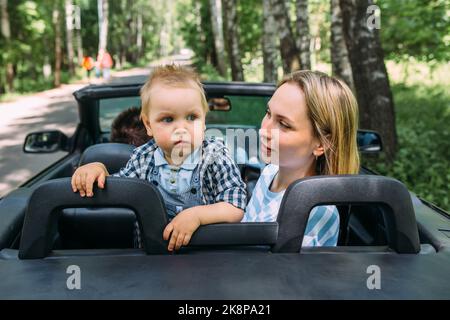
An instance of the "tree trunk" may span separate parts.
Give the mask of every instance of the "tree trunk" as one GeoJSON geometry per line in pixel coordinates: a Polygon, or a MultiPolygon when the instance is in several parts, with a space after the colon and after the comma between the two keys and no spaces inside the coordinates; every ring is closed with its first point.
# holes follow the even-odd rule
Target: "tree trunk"
{"type": "Polygon", "coordinates": [[[273,10],[276,23],[277,23],[280,40],[280,51],[282,60],[283,68],[285,74],[292,72],[292,71],[300,69],[301,64],[299,52],[294,40],[289,16],[285,1],[283,0],[271,0],[271,3],[273,10]]]}
{"type": "Polygon", "coordinates": [[[277,58],[277,49],[278,45],[277,30],[274,17],[273,12],[271,5],[271,0],[263,0],[263,32],[262,43],[263,53],[264,75],[264,82],[276,83],[278,80],[278,75],[276,62],[277,58]]]}
{"type": "Polygon", "coordinates": [[[75,29],[77,30],[76,35],[77,56],[77,60],[79,67],[82,63],[83,59],[83,48],[82,44],[81,27],[81,16],[80,7],[76,5],[75,16],[75,29]]]}
{"type": "Polygon", "coordinates": [[[241,55],[239,45],[238,25],[236,8],[237,6],[236,0],[222,0],[223,12],[225,31],[227,46],[227,50],[230,63],[231,67],[231,76],[233,81],[244,81],[243,66],[242,68],[241,55]]]}
{"type": "Polygon", "coordinates": [[[355,92],[353,79],[351,67],[348,55],[348,52],[343,33],[343,26],[342,15],[341,10],[339,4],[339,0],[330,0],[331,14],[331,44],[330,48],[332,67],[332,71],[333,75],[341,79],[355,92]]]}
{"type": "Polygon", "coordinates": [[[226,74],[224,42],[222,17],[221,10],[221,0],[209,0],[211,16],[211,20],[212,30],[216,55],[217,68],[220,75],[225,76],[226,74]]]}
{"type": "Polygon", "coordinates": [[[83,58],[83,50],[82,43],[81,30],[76,33],[76,37],[77,55],[77,64],[80,65],[82,64],[83,58]]]}
{"type": "Polygon", "coordinates": [[[170,10],[170,9],[173,4],[171,0],[167,1],[164,1],[163,9],[164,13],[163,24],[160,33],[160,57],[164,57],[169,55],[171,50],[170,46],[170,42],[172,30],[172,16],[170,10]]]}
{"type": "Polygon", "coordinates": [[[120,56],[117,67],[120,69],[122,67],[127,63],[128,59],[128,50],[131,46],[131,42],[130,31],[131,26],[132,14],[130,8],[132,8],[133,4],[130,0],[121,0],[121,11],[125,13],[124,16],[124,28],[128,31],[123,33],[120,39],[120,43],[119,56],[120,56]]]}
{"type": "Polygon", "coordinates": [[[360,110],[360,123],[362,128],[376,130],[381,134],[383,140],[384,150],[387,157],[388,161],[392,161],[394,157],[397,145],[396,129],[395,122],[394,104],[384,60],[384,56],[380,41],[378,29],[369,29],[368,25],[367,7],[374,4],[372,0],[340,0],[340,7],[342,11],[344,36],[347,44],[357,98],[360,110]]]}
{"type": "Polygon", "coordinates": [[[194,7],[193,9],[196,16],[197,16],[196,31],[199,36],[200,41],[201,45],[204,50],[201,50],[201,58],[207,64],[213,64],[212,62],[215,58],[215,54],[214,45],[208,45],[211,38],[202,30],[211,30],[211,21],[209,13],[210,11],[209,0],[205,0],[203,1],[194,1],[194,7]],[[206,11],[207,15],[204,15],[206,11]]]}
{"type": "Polygon", "coordinates": [[[108,17],[109,5],[108,0],[98,0],[97,4],[98,4],[99,27],[99,51],[103,50],[107,50],[108,28],[109,21],[108,17]]]}
{"type": "Polygon", "coordinates": [[[9,40],[11,36],[10,27],[9,17],[8,8],[8,0],[0,0],[1,12],[1,29],[2,35],[5,39],[9,40]]]}
{"type": "Polygon", "coordinates": [[[5,39],[5,50],[9,53],[6,59],[6,92],[14,92],[14,76],[15,78],[14,66],[12,62],[10,57],[11,53],[10,54],[11,48],[11,34],[9,17],[7,0],[1,0],[0,4],[1,6],[1,29],[2,35],[5,39]]]}
{"type": "Polygon", "coordinates": [[[136,59],[137,60],[142,57],[143,51],[143,21],[142,12],[139,12],[137,16],[137,25],[136,44],[137,48],[136,59]]]}
{"type": "Polygon", "coordinates": [[[73,7],[72,0],[65,0],[65,9],[66,31],[66,40],[67,56],[70,75],[73,76],[75,72],[74,65],[74,59],[73,36],[74,22],[73,7]]]}
{"type": "Polygon", "coordinates": [[[55,61],[54,86],[58,88],[61,84],[61,69],[62,55],[61,42],[62,44],[61,35],[61,20],[60,5],[58,0],[54,2],[53,15],[53,19],[55,34],[55,61]]]}
{"type": "Polygon", "coordinates": [[[297,47],[300,51],[301,68],[304,69],[310,70],[311,68],[310,40],[309,27],[308,1],[309,0],[296,0],[296,18],[297,16],[296,25],[298,38],[297,43],[297,47]]]}

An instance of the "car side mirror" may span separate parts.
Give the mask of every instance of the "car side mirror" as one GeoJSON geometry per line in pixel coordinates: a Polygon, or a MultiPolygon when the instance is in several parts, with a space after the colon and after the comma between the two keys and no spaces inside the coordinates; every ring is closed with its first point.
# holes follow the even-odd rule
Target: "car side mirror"
{"type": "Polygon", "coordinates": [[[66,135],[60,131],[55,130],[53,131],[44,131],[31,133],[26,136],[23,148],[24,153],[51,153],[59,151],[67,151],[67,143],[68,139],[66,135]]]}
{"type": "Polygon", "coordinates": [[[358,130],[357,135],[357,140],[358,150],[362,153],[377,153],[382,151],[382,142],[381,137],[377,132],[368,130],[358,130]]]}

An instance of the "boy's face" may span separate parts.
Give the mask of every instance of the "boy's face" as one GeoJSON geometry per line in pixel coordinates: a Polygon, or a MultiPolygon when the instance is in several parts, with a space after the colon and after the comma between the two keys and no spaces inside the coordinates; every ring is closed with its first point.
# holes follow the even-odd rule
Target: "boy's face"
{"type": "Polygon", "coordinates": [[[153,137],[157,145],[163,150],[166,160],[171,164],[180,165],[192,151],[201,145],[204,137],[205,123],[205,112],[202,106],[200,92],[193,87],[173,87],[158,83],[151,87],[149,114],[143,114],[142,118],[148,135],[153,137]]]}

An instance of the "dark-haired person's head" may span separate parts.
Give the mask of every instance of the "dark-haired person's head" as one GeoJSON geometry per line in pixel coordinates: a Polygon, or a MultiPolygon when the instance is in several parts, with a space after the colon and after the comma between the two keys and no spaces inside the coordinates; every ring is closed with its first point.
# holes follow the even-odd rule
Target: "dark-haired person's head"
{"type": "Polygon", "coordinates": [[[131,107],[121,112],[115,119],[112,124],[111,131],[110,142],[125,143],[133,145],[137,147],[147,142],[150,138],[147,134],[145,127],[142,121],[140,116],[141,112],[141,108],[135,107],[131,107]]]}

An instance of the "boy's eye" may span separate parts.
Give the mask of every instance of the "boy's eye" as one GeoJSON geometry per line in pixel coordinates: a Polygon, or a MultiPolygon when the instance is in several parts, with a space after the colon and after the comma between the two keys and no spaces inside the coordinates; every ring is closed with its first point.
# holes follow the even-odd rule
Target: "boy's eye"
{"type": "Polygon", "coordinates": [[[169,123],[173,121],[173,118],[171,117],[165,117],[162,119],[162,123],[163,122],[169,123]]]}
{"type": "Polygon", "coordinates": [[[266,115],[270,118],[271,115],[270,110],[268,107],[266,110],[266,115]]]}
{"type": "Polygon", "coordinates": [[[196,115],[192,114],[187,116],[187,120],[192,121],[193,121],[198,117],[196,115]]]}

